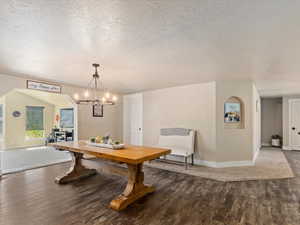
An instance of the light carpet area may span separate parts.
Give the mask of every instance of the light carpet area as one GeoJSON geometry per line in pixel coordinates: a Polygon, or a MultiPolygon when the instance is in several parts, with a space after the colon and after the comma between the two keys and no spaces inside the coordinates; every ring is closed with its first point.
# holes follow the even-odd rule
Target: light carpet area
{"type": "Polygon", "coordinates": [[[294,176],[293,172],[284,154],[281,150],[274,148],[265,148],[261,150],[254,166],[235,167],[225,168],[212,168],[201,166],[189,166],[188,170],[185,170],[183,165],[180,165],[157,161],[153,161],[145,164],[146,166],[158,168],[181,173],[192,175],[215,180],[227,182],[230,181],[262,180],[293,178],[294,176]]]}
{"type": "Polygon", "coordinates": [[[51,165],[64,162],[70,161],[71,159],[70,153],[55,150],[53,147],[45,146],[41,146],[39,147],[25,148],[21,149],[1,151],[1,165],[2,173],[4,174],[17,172],[35,168],[51,165]]]}

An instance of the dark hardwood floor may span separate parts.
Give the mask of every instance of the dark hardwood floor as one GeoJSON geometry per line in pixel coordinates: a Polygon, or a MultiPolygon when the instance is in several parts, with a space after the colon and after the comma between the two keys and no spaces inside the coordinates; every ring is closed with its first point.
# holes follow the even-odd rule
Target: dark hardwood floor
{"type": "MultiPolygon", "coordinates": [[[[183,225],[187,224],[200,225],[239,225],[243,224],[252,225],[256,224],[267,225],[300,225],[300,152],[287,152],[286,155],[296,176],[292,179],[261,181],[233,182],[225,183],[177,173],[151,168],[145,168],[145,182],[156,185],[157,191],[134,204],[122,212],[113,211],[107,207],[112,199],[123,191],[126,181],[125,177],[101,173],[93,177],[67,185],[58,185],[54,183],[54,178],[64,172],[68,167],[68,163],[28,171],[6,176],[0,182],[0,225],[59,225],[82,224],[94,225],[98,224],[113,225],[183,225]]],[[[84,161],[87,166],[99,168],[101,163],[90,161],[84,161]]]]}

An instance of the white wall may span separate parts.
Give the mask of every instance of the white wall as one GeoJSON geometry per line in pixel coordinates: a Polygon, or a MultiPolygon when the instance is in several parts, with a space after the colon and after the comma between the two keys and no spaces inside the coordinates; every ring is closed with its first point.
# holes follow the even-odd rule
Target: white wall
{"type": "Polygon", "coordinates": [[[283,107],[282,102],[282,98],[263,98],[262,101],[262,115],[262,144],[265,145],[270,145],[271,143],[271,136],[274,135],[279,134],[282,138],[283,132],[283,125],[282,127],[283,122],[282,115],[283,117],[282,111],[283,107]]]}
{"type": "Polygon", "coordinates": [[[215,82],[211,82],[209,83],[205,83],[169,88],[145,92],[143,94],[143,111],[144,145],[157,145],[159,134],[161,128],[175,127],[179,127],[195,129],[197,131],[195,160],[201,160],[214,161],[215,159],[216,144],[215,115],[215,99],[216,89],[215,82]]]}
{"type": "MultiPolygon", "coordinates": [[[[92,136],[101,135],[107,132],[111,133],[112,136],[117,139],[122,140],[122,99],[119,95],[118,102],[115,106],[104,106],[104,117],[102,118],[92,117],[92,110],[91,106],[85,105],[78,105],[78,133],[79,139],[86,139],[92,136]]],[[[12,76],[4,75],[0,75],[0,97],[15,88],[26,89],[26,79],[12,76]]],[[[62,93],[72,96],[75,92],[80,93],[84,93],[85,89],[77,87],[66,85],[62,85],[62,93]]]]}

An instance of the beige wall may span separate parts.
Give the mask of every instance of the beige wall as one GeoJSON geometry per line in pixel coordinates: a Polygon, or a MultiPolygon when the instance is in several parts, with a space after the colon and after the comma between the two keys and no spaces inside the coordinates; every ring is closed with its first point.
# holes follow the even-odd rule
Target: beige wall
{"type": "Polygon", "coordinates": [[[143,94],[143,127],[144,145],[157,145],[159,136],[160,128],[175,127],[191,128],[197,130],[196,149],[195,159],[201,160],[214,161],[215,159],[216,144],[215,117],[215,82],[211,82],[209,83],[205,83],[157,90],[145,92],[143,94]]]}
{"type": "Polygon", "coordinates": [[[230,165],[230,162],[241,162],[250,165],[254,156],[260,148],[260,97],[254,84],[250,81],[222,81],[218,82],[204,83],[199,84],[149,91],[143,93],[143,109],[144,145],[156,145],[158,142],[159,130],[164,127],[185,127],[197,130],[196,149],[195,160],[207,161],[206,165],[219,166],[225,166],[230,165]],[[224,120],[224,104],[226,100],[233,96],[238,97],[243,101],[244,107],[244,123],[245,125],[243,129],[234,129],[225,127],[224,120]],[[256,107],[256,101],[258,106],[256,107]]]}
{"type": "MultiPolygon", "coordinates": [[[[112,136],[117,139],[122,139],[122,99],[119,95],[118,102],[115,106],[105,106],[104,111],[104,118],[96,118],[92,117],[92,110],[90,106],[78,105],[78,133],[79,139],[85,139],[92,136],[98,135],[102,135],[107,132],[111,133],[112,136]]],[[[17,77],[4,75],[0,75],[0,97],[15,88],[26,88],[26,79],[17,77]]],[[[75,92],[80,93],[84,93],[85,89],[77,87],[66,85],[62,85],[62,93],[72,96],[75,92]]]]}
{"type": "Polygon", "coordinates": [[[217,104],[216,108],[217,134],[217,149],[216,160],[217,162],[236,161],[252,161],[253,157],[253,120],[252,116],[253,110],[253,83],[250,81],[217,81],[216,84],[216,100],[217,104]],[[245,111],[244,115],[245,125],[244,129],[224,129],[224,104],[227,99],[231,97],[231,96],[235,96],[239,98],[243,101],[245,111]]]}
{"type": "Polygon", "coordinates": [[[282,118],[282,108],[283,110],[282,102],[282,98],[263,98],[262,101],[262,143],[265,144],[271,144],[271,136],[277,134],[281,136],[283,135],[282,118]]]}
{"type": "Polygon", "coordinates": [[[5,109],[5,127],[4,148],[8,149],[13,148],[17,148],[33,146],[42,145],[44,144],[44,139],[26,139],[25,135],[26,127],[26,106],[41,106],[45,107],[44,110],[44,121],[45,137],[50,133],[53,124],[53,120],[54,106],[45,102],[36,99],[26,95],[20,93],[16,91],[12,91],[5,95],[4,99],[5,109]],[[19,111],[21,113],[21,117],[13,117],[12,113],[15,111],[19,111]]]}

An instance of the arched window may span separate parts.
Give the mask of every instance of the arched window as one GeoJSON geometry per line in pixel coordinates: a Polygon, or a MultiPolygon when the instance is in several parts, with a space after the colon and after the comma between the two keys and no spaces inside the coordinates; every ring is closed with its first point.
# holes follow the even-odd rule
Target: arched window
{"type": "Polygon", "coordinates": [[[233,129],[243,129],[244,127],[244,112],[245,112],[244,108],[244,104],[242,100],[238,97],[234,96],[232,96],[226,100],[224,104],[224,128],[233,129]]]}

